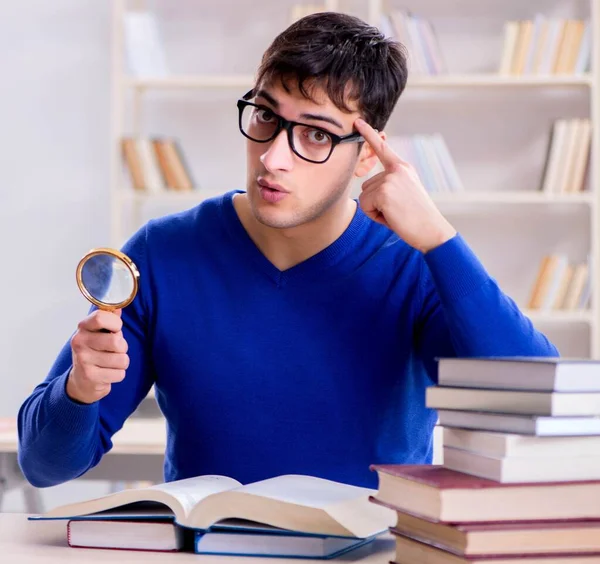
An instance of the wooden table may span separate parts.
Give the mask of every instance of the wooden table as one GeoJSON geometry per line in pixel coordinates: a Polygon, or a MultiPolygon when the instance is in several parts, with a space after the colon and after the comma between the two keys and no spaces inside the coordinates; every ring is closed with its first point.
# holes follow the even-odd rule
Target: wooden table
{"type": "MultiPolygon", "coordinates": [[[[142,481],[163,482],[163,464],[166,445],[166,430],[164,418],[151,419],[129,418],[121,430],[114,435],[112,448],[96,467],[90,470],[79,479],[87,479],[104,480],[112,482],[127,481],[142,481]]],[[[23,476],[18,465],[17,456],[18,440],[15,420],[0,420],[0,511],[2,506],[2,497],[5,492],[12,489],[21,489],[25,498],[26,510],[30,513],[44,513],[39,491],[28,483],[23,476]]]]}
{"type": "MultiPolygon", "coordinates": [[[[14,564],[56,564],[68,562],[109,562],[116,563],[159,562],[163,563],[212,562],[218,564],[272,564],[279,563],[298,564],[302,560],[288,559],[212,556],[202,556],[189,553],[162,553],[74,548],[68,546],[66,540],[66,521],[41,521],[35,522],[27,521],[27,514],[16,514],[0,513],[0,561],[14,564]]],[[[331,561],[354,562],[363,562],[367,564],[385,564],[394,559],[395,553],[394,542],[390,535],[384,535],[370,544],[331,561]]]]}

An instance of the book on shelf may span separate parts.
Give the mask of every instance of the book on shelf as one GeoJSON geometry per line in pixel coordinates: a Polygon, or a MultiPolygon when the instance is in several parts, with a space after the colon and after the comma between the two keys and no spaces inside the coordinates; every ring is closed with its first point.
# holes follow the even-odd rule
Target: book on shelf
{"type": "Polygon", "coordinates": [[[296,3],[291,6],[290,10],[289,21],[289,25],[304,17],[312,14],[326,11],[326,7],[325,4],[319,3],[296,3]]]}
{"type": "Polygon", "coordinates": [[[592,129],[591,120],[587,118],[575,118],[573,119],[558,119],[553,122],[549,136],[548,147],[542,174],[540,188],[545,194],[562,194],[575,193],[584,191],[588,176],[590,156],[592,129]]]}
{"type": "Polygon", "coordinates": [[[383,34],[400,42],[405,48],[407,52],[409,69],[409,75],[440,75],[448,72],[446,63],[433,24],[428,20],[407,10],[398,9],[382,14],[380,28],[383,34]]]}
{"type": "MultiPolygon", "coordinates": [[[[386,140],[390,147],[402,158],[411,164],[415,169],[426,190],[431,193],[446,193],[463,192],[464,188],[453,159],[443,136],[439,133],[432,134],[422,134],[406,136],[391,136],[386,140]]],[[[377,170],[381,170],[380,166],[377,170]]]]}
{"type": "MultiPolygon", "coordinates": [[[[128,539],[135,536],[137,545],[156,547],[156,543],[141,528],[129,534],[130,523],[167,523],[186,530],[193,536],[194,550],[200,553],[262,554],[303,556],[305,551],[315,556],[328,556],[362,546],[386,530],[393,521],[393,512],[369,503],[373,490],[309,476],[291,475],[281,476],[245,485],[229,477],[208,475],[175,481],[143,488],[126,490],[93,499],[57,507],[42,515],[30,517],[33,521],[53,519],[76,521],[113,523],[104,525],[76,525],[85,536],[88,547],[97,543],[115,543],[106,531],[120,528],[121,549],[128,539]],[[227,534],[235,535],[229,545],[227,534]]],[[[173,551],[183,543],[176,533],[165,531],[163,540],[173,551]]]]}
{"type": "Polygon", "coordinates": [[[138,78],[162,78],[169,74],[167,62],[157,18],[153,12],[145,10],[128,10],[124,13],[123,22],[124,45],[126,66],[126,73],[138,78]]]}
{"type": "Polygon", "coordinates": [[[581,75],[589,71],[590,65],[592,33],[589,20],[549,18],[541,14],[536,14],[533,20],[511,20],[504,23],[503,49],[501,53],[498,71],[501,76],[553,75],[581,75]]]}
{"type": "Polygon", "coordinates": [[[124,163],[129,173],[132,187],[136,191],[152,193],[161,193],[167,191],[189,192],[197,188],[188,165],[179,140],[175,138],[147,137],[124,137],[121,141],[124,163]]]}
{"type": "Polygon", "coordinates": [[[570,264],[565,254],[558,253],[543,256],[528,302],[528,308],[532,310],[551,311],[579,311],[587,309],[590,299],[591,287],[589,261],[575,264],[570,264]]]}

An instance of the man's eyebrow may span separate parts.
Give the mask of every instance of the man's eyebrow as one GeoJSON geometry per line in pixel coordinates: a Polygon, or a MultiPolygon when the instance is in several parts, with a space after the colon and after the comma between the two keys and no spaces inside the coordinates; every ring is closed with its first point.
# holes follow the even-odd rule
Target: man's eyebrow
{"type": "Polygon", "coordinates": [[[269,93],[264,90],[258,90],[256,93],[256,97],[261,97],[263,98],[270,104],[275,108],[279,108],[279,102],[274,98],[269,93]]]}
{"type": "Polygon", "coordinates": [[[333,118],[327,115],[307,113],[303,113],[300,117],[304,119],[317,120],[323,121],[327,123],[331,124],[342,130],[344,129],[342,124],[333,118]]]}
{"type": "MultiPolygon", "coordinates": [[[[309,113],[304,113],[299,116],[303,119],[307,119],[311,120],[322,121],[330,124],[335,126],[341,130],[344,129],[343,125],[338,121],[331,117],[326,115],[309,113]]],[[[264,90],[261,89],[256,92],[256,97],[260,97],[265,99],[268,103],[276,109],[279,107],[279,103],[274,97],[264,90]]]]}

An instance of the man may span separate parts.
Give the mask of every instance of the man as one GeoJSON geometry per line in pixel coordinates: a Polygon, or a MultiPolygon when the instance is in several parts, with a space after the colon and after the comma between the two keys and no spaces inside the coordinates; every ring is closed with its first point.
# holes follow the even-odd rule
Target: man
{"type": "Polygon", "coordinates": [[[111,438],[155,383],[158,401],[169,425],[164,477],[168,481],[203,474],[226,474],[246,483],[286,473],[307,474],[374,488],[377,476],[368,470],[371,463],[430,463],[432,456],[432,431],[437,415],[425,407],[425,389],[436,382],[436,358],[449,356],[558,355],[556,350],[496,285],[466,243],[432,203],[413,169],[387,146],[383,129],[407,81],[406,61],[402,48],[359,20],[343,14],[327,13],[305,17],[280,34],[264,54],[254,89],[238,102],[241,132],[247,137],[247,191],[233,191],[190,210],[152,221],[137,232],[123,248],[140,269],[140,289],[135,301],[122,312],[92,311],[64,347],[48,375],[24,403],[19,413],[20,465],[33,485],[49,486],[75,478],[94,466],[111,446],[111,438]],[[385,170],[364,183],[358,203],[349,197],[351,179],[366,177],[379,159],[385,170]]]}

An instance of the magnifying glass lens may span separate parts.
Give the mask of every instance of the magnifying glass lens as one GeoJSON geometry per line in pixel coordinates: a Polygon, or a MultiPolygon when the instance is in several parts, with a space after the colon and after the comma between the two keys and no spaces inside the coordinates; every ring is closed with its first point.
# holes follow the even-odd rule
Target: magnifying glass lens
{"type": "Polygon", "coordinates": [[[77,280],[79,288],[87,299],[102,309],[115,309],[124,307],[132,301],[137,292],[137,280],[139,276],[137,269],[131,260],[120,252],[108,249],[90,251],[80,262],[77,271],[77,280]]]}

